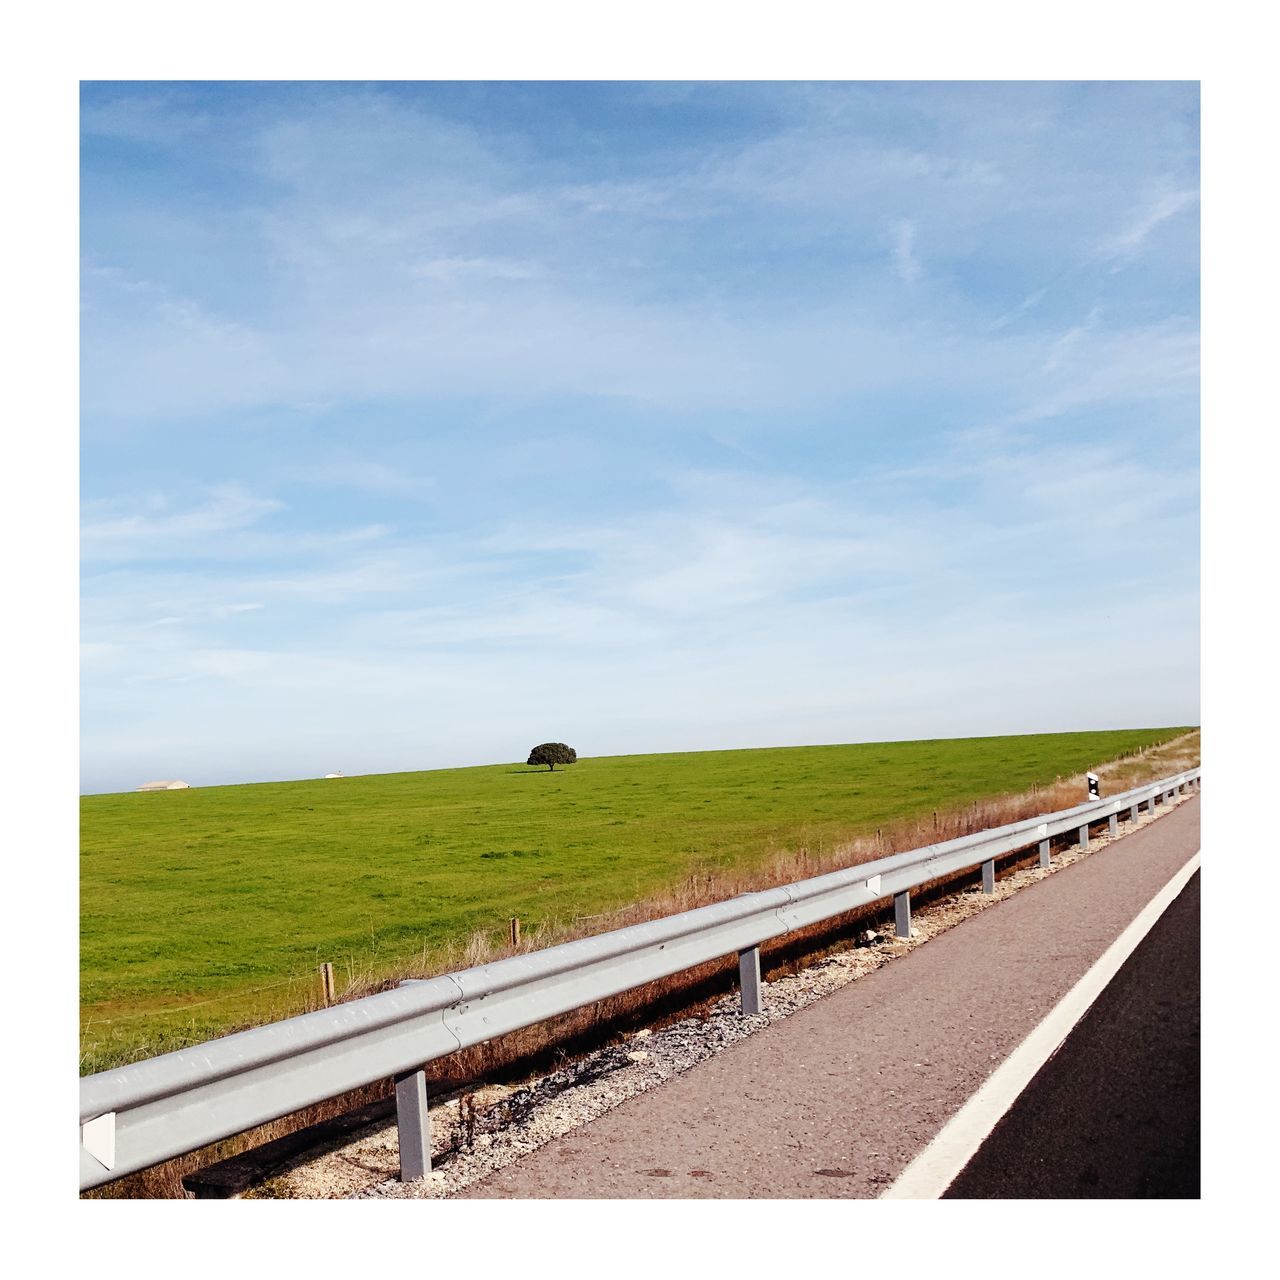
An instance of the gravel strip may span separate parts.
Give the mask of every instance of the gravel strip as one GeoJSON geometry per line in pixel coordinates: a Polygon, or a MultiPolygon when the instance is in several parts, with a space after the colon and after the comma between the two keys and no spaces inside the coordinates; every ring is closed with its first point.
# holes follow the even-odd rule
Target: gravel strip
{"type": "MultiPolygon", "coordinates": [[[[398,1182],[398,1146],[394,1123],[273,1180],[257,1194],[295,1198],[444,1198],[582,1125],[867,974],[1023,888],[1109,845],[1109,835],[1092,835],[1087,852],[1074,845],[1055,853],[1049,871],[1034,865],[999,878],[993,896],[973,887],[913,911],[911,940],[897,939],[890,933],[863,930],[851,947],[792,975],[765,984],[763,1013],[747,1018],[740,1013],[736,991],[717,1000],[705,1017],[691,1017],[656,1030],[640,1030],[622,1044],[609,1045],[522,1086],[488,1086],[431,1108],[433,1168],[428,1177],[410,1185],[398,1182]]],[[[1120,822],[1122,836],[1155,820],[1145,812],[1136,823],[1120,822]]],[[[1190,793],[1159,809],[1161,815],[1187,798],[1190,793]]]]}

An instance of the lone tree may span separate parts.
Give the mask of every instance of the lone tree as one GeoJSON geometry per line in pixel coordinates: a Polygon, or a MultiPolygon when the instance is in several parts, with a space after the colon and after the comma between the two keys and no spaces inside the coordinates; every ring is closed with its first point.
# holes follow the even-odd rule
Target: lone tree
{"type": "Polygon", "coordinates": [[[528,756],[527,765],[546,765],[550,771],[554,771],[555,765],[560,764],[565,765],[575,763],[577,759],[576,751],[562,742],[547,742],[534,747],[528,756]]]}

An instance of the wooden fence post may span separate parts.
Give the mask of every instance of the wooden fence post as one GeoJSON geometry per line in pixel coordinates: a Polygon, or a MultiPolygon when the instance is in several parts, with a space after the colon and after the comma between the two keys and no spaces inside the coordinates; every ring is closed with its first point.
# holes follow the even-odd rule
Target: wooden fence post
{"type": "Polygon", "coordinates": [[[320,966],[320,976],[323,1000],[326,1007],[333,1003],[335,997],[334,982],[334,973],[332,963],[326,962],[320,966]]]}
{"type": "Polygon", "coordinates": [[[519,947],[521,934],[521,923],[519,917],[512,917],[510,920],[510,941],[513,948],[519,947]]]}

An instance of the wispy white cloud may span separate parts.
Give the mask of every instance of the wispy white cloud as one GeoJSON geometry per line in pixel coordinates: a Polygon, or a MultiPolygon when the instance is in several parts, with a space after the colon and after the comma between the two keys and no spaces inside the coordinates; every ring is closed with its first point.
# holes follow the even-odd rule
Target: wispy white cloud
{"type": "Polygon", "coordinates": [[[132,499],[97,500],[86,503],[81,529],[81,555],[84,562],[111,561],[266,559],[288,555],[331,554],[336,550],[360,548],[384,538],[389,530],[383,523],[325,530],[262,526],[270,517],[286,510],[286,504],[277,498],[259,496],[237,483],[212,486],[205,501],[183,506],[169,494],[157,493],[140,502],[132,499]]]}
{"type": "Polygon", "coordinates": [[[1097,327],[1102,314],[1101,307],[1094,307],[1080,324],[1074,325],[1058,337],[1053,340],[1042,368],[1042,372],[1051,372],[1059,368],[1070,358],[1071,354],[1088,334],[1097,327]]]}
{"type": "Polygon", "coordinates": [[[332,461],[304,464],[297,468],[296,475],[303,482],[321,487],[351,489],[372,494],[426,501],[439,489],[439,483],[436,477],[350,453],[332,461]]]}
{"type": "Polygon", "coordinates": [[[1163,192],[1148,201],[1135,211],[1121,229],[1100,239],[1096,247],[1097,256],[1104,258],[1123,258],[1137,253],[1155,230],[1161,225],[1198,201],[1198,192],[1192,189],[1176,189],[1163,192]]]}
{"type": "Polygon", "coordinates": [[[1135,403],[1186,400],[1194,402],[1199,380],[1199,335],[1193,323],[1177,318],[1160,324],[1108,330],[1096,324],[1077,325],[1051,342],[1037,379],[1027,385],[1025,404],[1010,417],[1013,422],[1041,421],[1090,406],[1131,406],[1135,403]]]}
{"type": "MultiPolygon", "coordinates": [[[[99,337],[86,361],[86,393],[97,412],[161,417],[276,405],[306,405],[350,398],[424,396],[534,396],[569,393],[583,396],[624,397],[661,409],[805,407],[892,384],[918,366],[923,342],[934,339],[929,359],[936,376],[970,379],[984,363],[1004,358],[1006,351],[984,347],[981,335],[946,331],[936,324],[877,322],[872,300],[848,299],[820,310],[787,307],[737,318],[712,298],[627,303],[564,285],[541,284],[526,294],[424,294],[401,273],[399,286],[375,268],[357,303],[308,306],[276,328],[201,322],[198,313],[176,318],[170,301],[99,337]]],[[[314,285],[326,298],[341,287],[336,279],[314,285]]]]}
{"type": "Polygon", "coordinates": [[[283,509],[279,500],[258,497],[239,485],[222,485],[214,487],[208,500],[194,507],[176,510],[167,496],[154,495],[142,509],[120,514],[119,502],[95,502],[88,505],[81,538],[82,555],[85,559],[134,558],[157,554],[173,554],[181,543],[180,554],[190,554],[190,542],[205,542],[256,524],[266,516],[283,509]]]}
{"type": "Polygon", "coordinates": [[[156,93],[130,94],[122,93],[112,99],[90,103],[82,108],[80,119],[82,133],[92,136],[171,146],[187,141],[194,135],[207,134],[214,124],[212,115],[206,111],[186,109],[176,94],[156,93]]]}
{"type": "Polygon", "coordinates": [[[421,279],[444,281],[485,280],[510,281],[532,280],[544,275],[545,271],[539,264],[492,257],[441,257],[412,263],[409,268],[410,274],[421,279]]]}
{"type": "Polygon", "coordinates": [[[908,220],[898,220],[891,225],[892,250],[895,269],[899,277],[908,285],[912,284],[921,276],[923,269],[915,250],[916,229],[914,223],[908,220]]]}
{"type": "Polygon", "coordinates": [[[1014,323],[1041,304],[1046,297],[1048,292],[1047,288],[1039,288],[1027,295],[1016,307],[997,318],[989,327],[993,333],[1014,323]]]}

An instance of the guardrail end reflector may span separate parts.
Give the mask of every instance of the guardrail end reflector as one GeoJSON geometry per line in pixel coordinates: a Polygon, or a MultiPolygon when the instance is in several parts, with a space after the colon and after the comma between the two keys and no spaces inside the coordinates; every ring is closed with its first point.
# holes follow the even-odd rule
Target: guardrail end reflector
{"type": "Polygon", "coordinates": [[[878,895],[881,890],[881,875],[877,874],[866,881],[866,885],[868,890],[878,895]]]}
{"type": "Polygon", "coordinates": [[[107,1170],[113,1169],[115,1164],[115,1113],[107,1113],[84,1123],[81,1127],[81,1146],[107,1170]]]}

